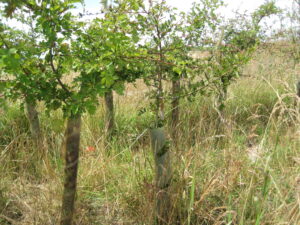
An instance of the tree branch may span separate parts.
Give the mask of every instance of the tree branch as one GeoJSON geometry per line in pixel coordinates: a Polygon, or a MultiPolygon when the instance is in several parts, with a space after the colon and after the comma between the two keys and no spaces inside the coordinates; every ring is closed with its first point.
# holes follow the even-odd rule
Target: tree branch
{"type": "Polygon", "coordinates": [[[69,94],[71,93],[66,86],[60,79],[59,77],[59,73],[57,69],[55,68],[53,60],[52,47],[49,49],[50,59],[50,65],[52,70],[55,74],[56,75],[55,78],[60,86],[61,86],[61,88],[69,94]]]}

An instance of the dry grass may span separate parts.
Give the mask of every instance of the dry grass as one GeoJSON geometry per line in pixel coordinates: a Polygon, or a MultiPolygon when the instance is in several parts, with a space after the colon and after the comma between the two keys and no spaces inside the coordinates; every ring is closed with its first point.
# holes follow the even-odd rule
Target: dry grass
{"type": "MultiPolygon", "coordinates": [[[[218,121],[218,114],[212,105],[213,97],[197,97],[193,103],[182,101],[181,122],[177,129],[179,133],[178,146],[172,148],[174,176],[170,193],[173,201],[170,224],[201,224],[205,225],[242,224],[262,224],[287,225],[300,224],[300,117],[299,112],[300,102],[295,94],[295,82],[300,71],[298,67],[294,68],[292,60],[288,58],[289,52],[279,46],[259,50],[254,58],[244,70],[244,76],[231,85],[224,113],[225,121],[217,133],[218,121]]],[[[107,145],[104,140],[103,127],[104,109],[100,107],[94,116],[84,116],[82,137],[75,224],[87,225],[134,224],[152,224],[155,191],[153,181],[153,159],[149,145],[147,130],[153,115],[147,110],[142,114],[143,108],[148,106],[147,89],[141,82],[135,87],[131,86],[127,88],[125,96],[116,98],[117,113],[116,118],[118,131],[116,137],[107,145]],[[88,151],[88,146],[94,146],[96,151],[88,151]]],[[[42,113],[41,118],[48,145],[47,158],[39,156],[38,149],[34,149],[28,133],[28,124],[17,104],[9,104],[0,114],[0,225],[21,224],[54,225],[58,224],[62,186],[63,162],[61,158],[61,146],[63,141],[64,125],[60,112],[53,112],[50,117],[42,113]]]]}

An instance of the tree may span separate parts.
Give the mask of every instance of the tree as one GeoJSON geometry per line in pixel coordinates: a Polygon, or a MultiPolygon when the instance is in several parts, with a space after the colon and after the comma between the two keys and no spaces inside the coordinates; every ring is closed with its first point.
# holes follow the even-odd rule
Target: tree
{"type": "Polygon", "coordinates": [[[41,131],[38,113],[35,106],[36,104],[36,100],[33,93],[32,85],[32,81],[39,82],[35,80],[38,74],[43,74],[45,70],[45,66],[42,62],[41,51],[35,44],[35,40],[39,38],[34,30],[34,25],[32,19],[25,19],[23,13],[14,19],[16,19],[26,25],[29,31],[22,31],[10,28],[4,24],[1,24],[1,32],[0,36],[2,53],[2,68],[4,72],[2,82],[7,86],[11,87],[10,89],[6,88],[10,92],[5,92],[4,95],[14,99],[21,98],[24,100],[25,104],[26,113],[29,122],[31,134],[34,141],[38,147],[42,148],[43,138],[42,131],[41,131]],[[19,82],[9,79],[9,75],[12,71],[17,72],[19,77],[19,82]],[[13,52],[14,56],[8,64],[9,56],[5,55],[4,51],[13,52]]]}
{"type": "Polygon", "coordinates": [[[198,4],[194,4],[190,12],[186,14],[168,6],[165,1],[155,2],[149,1],[148,6],[140,15],[140,24],[143,29],[142,33],[147,41],[144,47],[148,52],[149,69],[145,78],[146,83],[154,87],[155,91],[152,96],[155,100],[154,109],[156,117],[165,117],[164,108],[166,100],[171,100],[172,104],[172,123],[175,128],[178,124],[179,112],[179,100],[184,97],[188,97],[192,92],[196,93],[198,90],[203,88],[203,82],[199,81],[199,71],[196,71],[197,68],[202,69],[203,65],[199,66],[197,62],[192,59],[190,55],[191,51],[196,48],[200,49],[206,46],[211,32],[215,30],[218,19],[215,10],[221,6],[221,2],[217,1],[202,1],[198,4]],[[163,85],[164,82],[172,82],[171,94],[163,85]],[[188,79],[189,86],[180,84],[188,79]]]}
{"type": "MultiPolygon", "coordinates": [[[[176,139],[176,128],[179,122],[179,108],[180,98],[187,96],[188,88],[181,86],[181,82],[184,78],[188,79],[195,75],[193,68],[195,65],[188,53],[192,48],[195,43],[199,43],[208,27],[212,27],[214,23],[214,12],[219,4],[212,1],[202,1],[203,6],[195,3],[191,13],[187,16],[183,13],[179,13],[173,8],[167,5],[165,1],[153,1],[149,0],[147,5],[143,5],[142,10],[138,16],[141,32],[145,41],[143,47],[147,52],[144,56],[148,63],[146,73],[144,76],[145,83],[153,87],[152,98],[153,99],[152,106],[155,116],[155,121],[150,130],[150,135],[155,161],[155,170],[156,176],[155,180],[157,192],[156,195],[156,222],[159,224],[166,224],[170,223],[169,213],[171,205],[170,197],[168,192],[171,184],[172,173],[170,156],[171,152],[170,142],[167,137],[165,129],[166,121],[165,107],[169,100],[171,100],[171,109],[172,113],[171,120],[173,143],[176,139]],[[172,83],[171,92],[165,87],[167,83],[172,83]]],[[[197,80],[194,84],[195,90],[203,84],[197,80]]]]}
{"type": "MultiPolygon", "coordinates": [[[[300,40],[300,0],[293,0],[293,6],[291,10],[292,11],[288,13],[288,18],[289,16],[292,25],[291,28],[290,34],[293,45],[292,55],[294,62],[294,70],[296,66],[300,59],[300,46],[299,48],[300,40]]],[[[297,84],[296,84],[298,96],[300,96],[299,86],[300,80],[298,79],[297,84]]]]}
{"type": "MultiPolygon", "coordinates": [[[[114,102],[113,93],[111,89],[110,91],[109,91],[105,93],[105,97],[106,115],[106,120],[105,125],[106,135],[108,139],[110,139],[113,133],[115,128],[114,111],[114,102]]],[[[108,0],[103,0],[102,3],[104,7],[105,10],[109,10],[112,6],[113,8],[113,2],[108,0]]]]}
{"type": "MultiPolygon", "coordinates": [[[[290,18],[292,22],[292,23],[296,23],[293,31],[292,32],[292,39],[295,44],[299,44],[300,40],[300,1],[298,0],[294,0],[293,2],[295,5],[295,7],[293,7],[293,10],[291,14],[290,13],[290,18]]],[[[295,57],[295,59],[299,59],[299,54],[298,52],[298,57],[295,57]]],[[[300,50],[298,49],[297,49],[298,51],[300,50]]]]}
{"type": "Polygon", "coordinates": [[[274,2],[270,1],[262,5],[251,15],[251,20],[247,19],[245,15],[238,15],[237,18],[228,21],[222,29],[222,32],[219,43],[214,50],[212,59],[211,57],[210,65],[215,76],[220,78],[216,86],[219,93],[218,100],[218,109],[221,113],[224,107],[224,101],[226,100],[228,87],[233,80],[240,76],[241,70],[245,64],[247,64],[251,59],[253,54],[261,39],[262,32],[260,23],[263,19],[279,12],[274,2]]]}
{"type": "Polygon", "coordinates": [[[172,75],[168,73],[169,69],[168,65],[169,63],[166,58],[166,53],[171,51],[169,43],[174,33],[174,22],[176,18],[171,8],[166,5],[165,1],[161,1],[157,2],[149,1],[148,6],[144,5],[142,7],[143,11],[138,16],[138,18],[142,33],[147,41],[143,46],[147,51],[147,55],[145,57],[149,63],[148,64],[147,73],[144,79],[147,85],[152,85],[155,89],[153,96],[156,102],[153,104],[153,108],[155,115],[155,121],[153,126],[150,130],[151,143],[155,160],[155,183],[157,191],[155,194],[156,198],[155,208],[156,212],[155,217],[156,224],[169,224],[169,212],[171,204],[170,200],[169,191],[172,175],[170,157],[170,147],[165,132],[165,107],[164,103],[165,99],[165,95],[163,85],[163,80],[172,75]]]}
{"type": "Polygon", "coordinates": [[[137,44],[139,37],[137,31],[137,27],[132,16],[127,13],[133,14],[139,7],[136,1],[133,4],[132,1],[122,1],[112,7],[107,8],[105,11],[102,19],[98,18],[94,19],[90,24],[85,24],[81,30],[77,34],[77,39],[72,42],[72,46],[74,50],[74,54],[84,56],[78,58],[78,63],[74,69],[76,71],[83,71],[88,74],[94,72],[94,76],[98,76],[99,81],[106,85],[108,89],[104,91],[106,111],[106,127],[105,125],[107,139],[110,139],[115,128],[114,123],[113,89],[119,94],[123,93],[125,82],[134,82],[142,73],[142,64],[138,57],[140,53],[137,44]]]}
{"type": "MultiPolygon", "coordinates": [[[[81,116],[86,112],[93,113],[98,105],[97,98],[112,90],[122,93],[125,81],[133,81],[140,74],[139,63],[131,58],[139,54],[135,49],[135,44],[139,39],[137,34],[132,27],[134,25],[124,12],[137,10],[139,6],[136,1],[123,1],[116,10],[105,14],[105,19],[95,19],[90,26],[83,22],[77,22],[70,12],[76,2],[81,2],[76,0],[70,1],[55,0],[42,2],[28,1],[5,1],[7,16],[18,15],[18,11],[31,13],[36,25],[35,31],[40,35],[37,44],[44,58],[42,60],[47,67],[43,73],[37,73],[35,78],[30,74],[22,73],[22,64],[17,59],[18,69],[9,64],[14,63],[14,50],[10,48],[1,49],[11,57],[4,64],[8,71],[13,76],[12,86],[17,92],[22,89],[17,84],[27,79],[27,84],[31,86],[32,98],[44,101],[48,110],[62,109],[67,122],[66,135],[66,147],[64,188],[62,206],[61,224],[68,225],[72,223],[76,190],[77,176],[79,156],[81,116]],[[78,71],[78,76],[70,79],[69,74],[70,70],[78,71]],[[69,81],[64,83],[67,77],[69,81]]],[[[26,63],[31,59],[25,55],[22,61],[26,63]]]]}
{"type": "MultiPolygon", "coordinates": [[[[80,122],[81,114],[86,111],[89,97],[83,96],[80,87],[85,84],[75,83],[71,86],[70,84],[63,83],[62,79],[67,73],[72,61],[72,57],[67,43],[76,27],[69,9],[74,8],[73,4],[79,1],[68,1],[68,2],[56,0],[51,2],[45,1],[41,2],[29,1],[5,1],[7,16],[18,15],[18,11],[30,13],[36,25],[35,29],[41,39],[35,40],[39,48],[35,47],[34,49],[39,49],[39,55],[44,55],[44,59],[40,59],[48,66],[43,73],[29,74],[23,66],[31,62],[31,55],[25,55],[18,61],[17,66],[13,65],[8,62],[3,63],[7,71],[13,76],[12,82],[12,88],[17,92],[23,93],[22,88],[26,85],[30,86],[30,89],[25,89],[25,93],[29,92],[32,99],[38,99],[44,101],[48,110],[62,108],[68,121],[66,133],[66,156],[65,177],[62,210],[62,215],[61,224],[71,224],[74,206],[74,202],[76,190],[76,184],[78,164],[78,159],[80,136],[80,122]]],[[[6,46],[8,53],[15,49],[6,46]]],[[[22,51],[15,51],[18,56],[22,55],[22,51]]]]}

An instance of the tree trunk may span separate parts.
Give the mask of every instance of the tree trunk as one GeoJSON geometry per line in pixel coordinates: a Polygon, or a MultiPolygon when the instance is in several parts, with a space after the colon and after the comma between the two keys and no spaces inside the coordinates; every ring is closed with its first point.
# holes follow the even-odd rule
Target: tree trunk
{"type": "MultiPolygon", "coordinates": [[[[220,87],[220,91],[218,96],[217,99],[217,105],[216,109],[218,114],[218,117],[216,121],[216,126],[215,135],[222,135],[224,134],[226,121],[225,116],[225,110],[224,112],[225,106],[225,102],[227,98],[228,82],[226,77],[221,77],[222,86],[220,87]]],[[[220,137],[216,139],[216,145],[219,145],[225,139],[220,136],[220,137]]]]}
{"type": "Polygon", "coordinates": [[[68,118],[66,131],[65,136],[66,134],[66,144],[65,165],[65,169],[64,188],[62,204],[61,225],[72,225],[72,220],[74,208],[74,204],[76,191],[77,175],[78,169],[79,151],[80,139],[81,119],[81,115],[74,115],[68,118]]]}
{"type": "Polygon", "coordinates": [[[169,188],[172,174],[171,170],[170,153],[168,144],[166,138],[165,132],[163,127],[159,128],[155,128],[150,130],[151,144],[154,155],[155,161],[155,173],[156,197],[156,201],[155,205],[156,211],[155,220],[157,225],[163,225],[168,224],[170,207],[171,205],[169,193],[169,188]]]}
{"type": "Polygon", "coordinates": [[[300,81],[298,81],[297,86],[297,95],[300,99],[300,81]]]}
{"type": "Polygon", "coordinates": [[[43,137],[40,126],[39,118],[38,113],[36,109],[36,104],[29,101],[26,101],[25,105],[26,109],[26,114],[29,122],[31,135],[34,141],[37,145],[37,146],[41,146],[41,145],[43,142],[43,137]]]}
{"type": "Polygon", "coordinates": [[[105,98],[106,114],[106,118],[105,127],[106,137],[108,140],[111,139],[112,136],[115,128],[114,119],[114,106],[113,95],[113,91],[109,90],[111,91],[105,93],[105,98]]]}
{"type": "Polygon", "coordinates": [[[157,79],[155,82],[156,91],[155,108],[156,119],[156,123],[155,127],[160,127],[164,126],[165,122],[165,116],[164,101],[164,97],[162,81],[162,74],[159,72],[157,75],[157,79]]]}
{"type": "Polygon", "coordinates": [[[227,84],[228,82],[226,77],[221,77],[222,86],[220,88],[219,94],[217,98],[217,111],[219,116],[218,121],[218,126],[222,124],[224,124],[225,120],[224,116],[225,102],[227,98],[227,92],[228,86],[227,84]]]}
{"type": "Polygon", "coordinates": [[[175,141],[177,137],[177,127],[179,123],[179,116],[180,110],[179,112],[180,95],[179,97],[180,91],[180,80],[173,80],[172,83],[172,122],[171,120],[172,126],[172,136],[175,141]]]}
{"type": "Polygon", "coordinates": [[[224,103],[226,101],[227,97],[228,82],[226,77],[221,77],[221,80],[222,84],[220,92],[218,98],[218,109],[221,113],[222,112],[225,106],[224,103]]]}

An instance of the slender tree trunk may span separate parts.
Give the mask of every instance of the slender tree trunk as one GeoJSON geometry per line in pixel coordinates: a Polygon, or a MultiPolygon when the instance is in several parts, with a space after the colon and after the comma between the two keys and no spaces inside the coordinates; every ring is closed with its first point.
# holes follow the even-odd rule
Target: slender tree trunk
{"type": "Polygon", "coordinates": [[[179,93],[180,95],[180,80],[173,80],[172,83],[172,123],[172,136],[175,141],[177,137],[177,127],[179,123],[179,116],[180,112],[179,108],[180,98],[179,93]]]}
{"type": "Polygon", "coordinates": [[[156,114],[157,126],[160,127],[164,121],[165,120],[164,109],[164,100],[162,82],[162,76],[160,75],[158,75],[158,80],[156,85],[157,89],[156,100],[156,114]]]}
{"type": "Polygon", "coordinates": [[[225,102],[227,98],[227,91],[228,87],[227,82],[225,77],[222,77],[221,79],[222,85],[220,90],[219,95],[217,99],[217,108],[219,116],[218,120],[219,125],[223,124],[224,122],[224,116],[225,102]]]}
{"type": "Polygon", "coordinates": [[[169,220],[169,214],[171,203],[169,193],[169,188],[172,174],[171,169],[170,154],[169,147],[167,143],[165,132],[163,127],[151,129],[150,133],[152,150],[153,150],[155,161],[155,174],[156,196],[155,201],[156,199],[155,207],[156,211],[155,220],[157,225],[164,225],[168,224],[169,220]]]}
{"type": "Polygon", "coordinates": [[[110,91],[105,93],[105,98],[106,114],[106,118],[105,127],[106,137],[108,140],[111,139],[112,136],[115,128],[114,119],[114,107],[113,92],[111,89],[110,91]]]}
{"type": "Polygon", "coordinates": [[[220,93],[218,97],[218,108],[220,112],[222,112],[225,106],[224,107],[224,102],[225,102],[227,98],[227,94],[228,84],[227,86],[228,81],[226,79],[228,78],[224,77],[221,77],[222,86],[221,89],[220,93]]]}
{"type": "MultiPolygon", "coordinates": [[[[161,64],[158,64],[157,67],[157,77],[156,84],[157,90],[156,101],[157,111],[156,113],[157,127],[162,127],[164,124],[165,117],[164,112],[164,102],[163,83],[163,68],[161,64]]],[[[165,61],[164,60],[163,52],[162,47],[161,39],[159,38],[160,41],[158,45],[157,44],[157,49],[159,53],[159,57],[161,62],[165,61]]],[[[157,29],[157,36],[160,37],[161,35],[159,29],[157,29]]]]}
{"type": "Polygon", "coordinates": [[[74,115],[68,118],[66,131],[65,136],[66,134],[66,143],[65,166],[64,189],[62,203],[61,221],[61,225],[71,225],[73,216],[76,190],[77,178],[78,169],[79,153],[80,138],[81,120],[81,115],[74,115]]]}
{"type": "Polygon", "coordinates": [[[25,103],[26,113],[29,123],[30,127],[30,131],[33,139],[37,146],[41,146],[41,145],[43,142],[43,137],[42,132],[40,126],[39,116],[37,111],[36,108],[36,104],[29,101],[26,101],[25,103]]]}
{"type": "MultiPolygon", "coordinates": [[[[164,127],[165,123],[164,106],[163,79],[163,68],[162,64],[157,64],[157,75],[155,83],[157,89],[156,102],[156,127],[150,130],[150,136],[152,149],[154,154],[155,162],[155,183],[156,187],[155,204],[155,221],[157,225],[167,225],[169,221],[170,213],[171,200],[169,194],[169,189],[171,181],[171,164],[169,146],[165,132],[164,127]]],[[[164,61],[163,49],[161,39],[161,32],[157,26],[157,35],[159,42],[157,46],[157,49],[159,53],[160,62],[164,61]]]]}
{"type": "Polygon", "coordinates": [[[297,95],[300,99],[300,79],[297,84],[297,95]]]}
{"type": "MultiPolygon", "coordinates": [[[[221,76],[221,81],[222,85],[221,90],[218,97],[218,107],[217,105],[219,116],[219,123],[222,122],[223,112],[224,107],[224,103],[227,97],[228,81],[229,78],[226,76],[221,76]]],[[[215,47],[215,53],[217,62],[221,65],[222,55],[221,49],[220,48],[222,44],[222,41],[224,37],[224,26],[221,30],[221,34],[216,46],[215,47]]]]}
{"type": "MultiPolygon", "coordinates": [[[[219,88],[221,88],[217,101],[217,108],[218,118],[216,121],[216,135],[220,135],[224,133],[225,129],[225,122],[226,122],[224,110],[225,108],[225,102],[227,98],[227,91],[228,87],[227,82],[225,77],[221,77],[222,86],[219,88]]],[[[219,145],[224,139],[220,137],[216,141],[216,145],[219,145]]]]}

